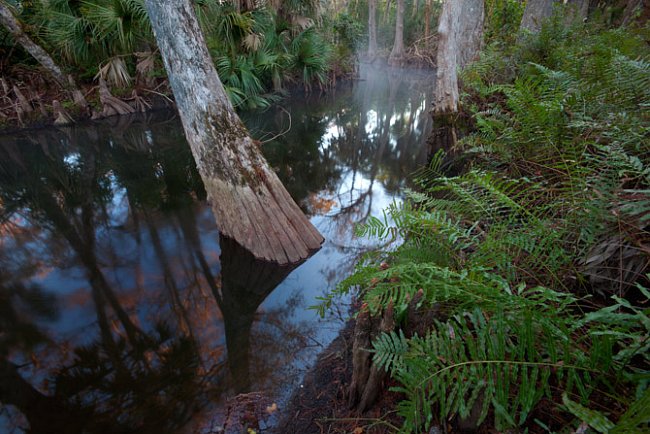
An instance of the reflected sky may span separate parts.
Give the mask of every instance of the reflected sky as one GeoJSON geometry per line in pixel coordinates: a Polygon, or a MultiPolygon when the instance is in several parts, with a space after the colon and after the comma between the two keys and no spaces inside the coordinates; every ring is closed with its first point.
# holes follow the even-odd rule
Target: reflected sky
{"type": "Polygon", "coordinates": [[[19,433],[31,426],[35,432],[151,432],[206,431],[222,424],[234,397],[258,391],[270,402],[282,403],[320,350],[330,343],[346,319],[345,301],[323,320],[310,307],[350,272],[356,259],[375,245],[373,241],[354,238],[354,225],[381,214],[407,184],[408,175],[427,160],[425,142],[431,124],[427,111],[433,83],[432,74],[392,69],[370,71],[362,68],[361,78],[325,95],[294,96],[278,107],[262,112],[243,113],[242,117],[287,188],[326,239],[322,249],[299,266],[291,268],[259,263],[231,242],[221,239],[177,117],[172,113],[152,113],[140,118],[117,118],[100,123],[0,136],[0,403],[0,430],[19,433]]]}

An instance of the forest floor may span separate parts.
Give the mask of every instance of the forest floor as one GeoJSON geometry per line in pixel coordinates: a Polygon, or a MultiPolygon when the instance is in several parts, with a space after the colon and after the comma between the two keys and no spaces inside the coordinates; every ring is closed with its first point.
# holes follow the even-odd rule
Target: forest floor
{"type": "Polygon", "coordinates": [[[385,391],[371,409],[360,416],[355,409],[349,409],[347,393],[352,375],[352,337],[355,324],[355,320],[350,320],[342,330],[339,335],[319,356],[314,366],[306,375],[302,385],[294,392],[285,408],[279,410],[283,415],[278,425],[271,432],[277,434],[291,434],[350,433],[359,434],[363,433],[378,434],[394,432],[390,425],[398,427],[402,422],[393,414],[399,395],[387,390],[390,385],[386,385],[385,391]]]}

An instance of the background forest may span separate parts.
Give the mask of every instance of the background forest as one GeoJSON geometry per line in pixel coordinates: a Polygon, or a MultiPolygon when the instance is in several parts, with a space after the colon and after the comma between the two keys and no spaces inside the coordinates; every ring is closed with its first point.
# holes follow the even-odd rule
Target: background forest
{"type": "MultiPolygon", "coordinates": [[[[277,1],[247,1],[196,0],[195,7],[212,56],[222,80],[234,105],[243,108],[264,108],[285,95],[288,89],[321,90],[332,86],[337,79],[355,77],[358,59],[367,61],[388,60],[390,64],[435,67],[437,39],[436,30],[442,2],[438,0],[373,0],[327,1],[307,0],[277,1]]],[[[79,116],[101,117],[112,114],[147,110],[150,106],[170,103],[171,93],[165,80],[165,72],[142,0],[31,0],[27,1],[1,0],[0,4],[3,20],[0,29],[0,71],[2,99],[0,106],[0,122],[21,125],[37,119],[53,119],[61,125],[79,116]]],[[[516,36],[525,2],[510,0],[488,0],[485,5],[486,25],[485,42],[510,39],[516,36]]],[[[627,2],[602,2],[602,20],[613,22],[621,21],[627,2]]]]}
{"type": "MultiPolygon", "coordinates": [[[[328,14],[318,2],[308,1],[273,2],[223,2],[215,0],[195,1],[197,14],[218,72],[234,104],[239,107],[252,108],[266,107],[284,93],[287,87],[298,86],[307,90],[328,88],[338,77],[352,75],[356,69],[355,52],[363,31],[358,23],[343,14],[337,15],[328,14]]],[[[165,73],[142,1],[130,0],[69,1],[65,0],[18,2],[2,0],[1,7],[16,18],[22,34],[41,47],[81,88],[94,109],[101,112],[105,103],[92,88],[104,79],[114,95],[122,97],[137,109],[146,109],[152,96],[171,96],[164,79],[165,73]]],[[[29,104],[21,104],[19,118],[31,112],[33,107],[47,102],[46,94],[57,84],[46,75],[40,74],[38,62],[25,50],[21,40],[7,30],[7,26],[0,26],[0,75],[3,79],[4,102],[0,112],[4,119],[17,116],[11,102],[26,99],[29,104]],[[21,97],[12,89],[15,84],[21,97]]],[[[68,99],[64,95],[56,99],[68,99]]]]}
{"type": "MultiPolygon", "coordinates": [[[[355,77],[359,58],[370,60],[392,56],[396,63],[430,67],[435,65],[435,30],[441,2],[432,0],[367,1],[244,1],[196,0],[196,11],[220,76],[235,106],[243,108],[264,108],[286,94],[287,89],[295,87],[311,91],[331,87],[337,79],[355,77]],[[368,47],[369,6],[376,9],[376,43],[368,47]],[[396,51],[396,22],[402,22],[403,36],[396,51]]],[[[76,116],[96,116],[146,110],[154,103],[167,103],[171,93],[165,80],[165,72],[142,0],[33,0],[27,1],[1,0],[4,19],[0,32],[0,73],[3,94],[0,106],[0,123],[24,125],[34,119],[55,119],[58,124],[68,123],[76,116]],[[41,66],[46,56],[59,72],[41,66]],[[71,95],[61,91],[78,89],[82,91],[71,95]],[[98,90],[101,86],[104,90],[102,98],[98,90]],[[129,104],[120,104],[113,96],[129,104]],[[62,104],[51,104],[56,99],[62,104]]],[[[505,2],[501,16],[521,12],[520,2],[505,2]]],[[[498,26],[503,33],[509,29],[498,26]]]]}

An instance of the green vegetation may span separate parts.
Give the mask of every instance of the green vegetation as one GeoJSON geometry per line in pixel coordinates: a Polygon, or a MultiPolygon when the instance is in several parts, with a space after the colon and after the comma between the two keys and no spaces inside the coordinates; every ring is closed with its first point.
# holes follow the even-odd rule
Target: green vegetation
{"type": "Polygon", "coordinates": [[[337,290],[346,293],[357,288],[371,312],[379,313],[393,304],[397,319],[404,321],[412,299],[420,300],[420,309],[435,309],[436,318],[425,335],[397,332],[383,333],[373,341],[373,362],[386,369],[399,384],[391,389],[403,396],[396,411],[404,418],[402,432],[423,432],[454,418],[476,426],[486,422],[500,431],[520,427],[553,431],[576,429],[582,421],[598,432],[639,432],[649,427],[650,340],[648,254],[650,235],[650,132],[648,128],[650,96],[650,34],[647,30],[599,29],[593,25],[567,28],[557,19],[545,25],[540,34],[521,37],[515,44],[494,43],[488,46],[480,60],[463,72],[465,111],[471,115],[474,132],[458,142],[458,149],[471,157],[461,176],[447,177],[441,169],[444,155],[439,154],[416,177],[419,189],[407,192],[407,202],[389,208],[383,219],[372,219],[358,231],[362,235],[402,241],[398,248],[369,255],[337,290]]]}
{"type": "MultiPolygon", "coordinates": [[[[354,73],[355,46],[361,34],[343,19],[328,18],[326,24],[339,31],[329,32],[315,3],[307,1],[284,2],[276,8],[273,3],[247,10],[230,3],[213,0],[196,0],[196,10],[219,74],[234,104],[246,108],[266,107],[280,96],[287,84],[298,84],[307,89],[328,87],[338,77],[354,73]]],[[[142,0],[91,0],[79,2],[64,0],[17,2],[2,0],[10,5],[29,35],[82,83],[91,83],[101,76],[121,95],[129,94],[132,89],[158,90],[165,72],[142,0]]],[[[29,70],[36,66],[35,60],[18,46],[7,31],[0,25],[0,52],[6,58],[0,65],[0,74],[15,76],[18,69],[29,70]]]]}

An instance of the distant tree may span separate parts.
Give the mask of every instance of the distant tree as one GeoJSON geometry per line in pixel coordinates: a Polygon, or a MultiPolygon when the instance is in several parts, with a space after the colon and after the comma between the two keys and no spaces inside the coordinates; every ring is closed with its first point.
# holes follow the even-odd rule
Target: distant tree
{"type": "Polygon", "coordinates": [[[566,1],[554,0],[527,0],[521,22],[520,29],[534,33],[538,32],[541,28],[543,21],[549,18],[553,15],[554,8],[558,5],[564,5],[570,10],[566,16],[567,20],[579,19],[583,19],[587,16],[590,0],[570,0],[566,1]]]}
{"type": "Polygon", "coordinates": [[[429,48],[431,43],[430,31],[431,9],[432,9],[431,0],[425,0],[424,21],[425,21],[424,38],[426,47],[429,48]]]}
{"type": "Polygon", "coordinates": [[[532,32],[536,32],[540,30],[543,20],[551,16],[553,12],[553,6],[556,1],[554,0],[527,0],[520,27],[520,29],[532,32]]]}
{"type": "Polygon", "coordinates": [[[627,0],[625,8],[623,12],[621,23],[623,25],[627,25],[631,23],[636,17],[645,15],[645,17],[640,21],[647,22],[648,16],[647,12],[650,7],[650,3],[649,0],[627,0]],[[644,15],[642,11],[647,11],[644,15]]]}
{"type": "Polygon", "coordinates": [[[377,0],[368,0],[368,10],[369,14],[368,19],[368,31],[369,35],[368,50],[367,54],[370,59],[374,58],[376,56],[377,48],[377,25],[376,21],[377,9],[377,0]]]}
{"type": "Polygon", "coordinates": [[[395,65],[400,64],[405,54],[404,39],[404,9],[405,7],[404,0],[397,0],[396,22],[395,29],[395,35],[393,47],[389,57],[389,64],[395,65]]]}
{"type": "Polygon", "coordinates": [[[258,258],[282,264],[293,263],[304,259],[321,245],[323,238],[292,199],[235,112],[214,67],[190,0],[145,0],[154,33],[167,71],[186,135],[217,219],[218,226],[222,234],[236,241],[258,258]]]}
{"type": "Polygon", "coordinates": [[[459,103],[459,92],[457,71],[465,66],[477,57],[482,43],[484,20],[485,16],[484,7],[484,0],[445,0],[439,22],[438,32],[437,75],[436,88],[434,92],[434,115],[443,115],[457,112],[459,103]]]}

